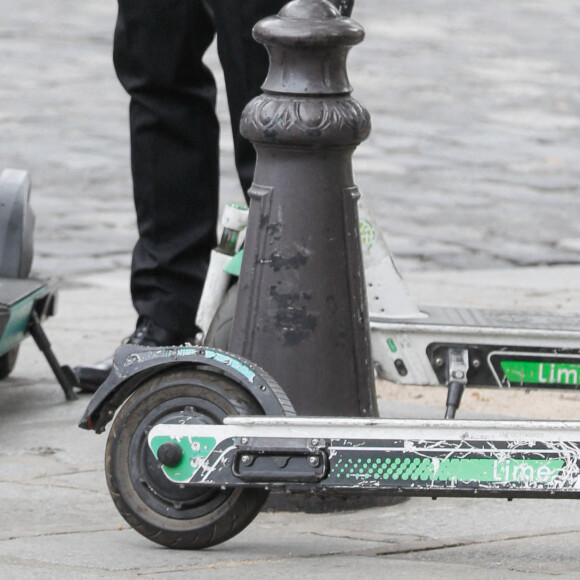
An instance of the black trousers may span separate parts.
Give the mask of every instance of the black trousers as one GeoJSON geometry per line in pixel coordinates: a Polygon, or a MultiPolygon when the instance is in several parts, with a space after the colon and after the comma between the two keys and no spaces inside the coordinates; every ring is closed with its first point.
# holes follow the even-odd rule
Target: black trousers
{"type": "Polygon", "coordinates": [[[120,81],[130,96],[131,163],[139,239],[133,251],[131,286],[133,303],[139,315],[147,315],[164,328],[192,336],[195,331],[194,320],[206,273],[210,250],[214,247],[218,208],[219,170],[219,126],[215,111],[216,86],[212,73],[201,60],[216,35],[219,57],[223,68],[234,137],[236,166],[244,194],[251,184],[255,162],[255,153],[252,145],[239,135],[239,123],[243,108],[259,91],[267,73],[268,57],[265,48],[254,41],[251,35],[252,26],[263,17],[277,13],[288,0],[120,0],[114,43],[114,65],[120,81]]]}

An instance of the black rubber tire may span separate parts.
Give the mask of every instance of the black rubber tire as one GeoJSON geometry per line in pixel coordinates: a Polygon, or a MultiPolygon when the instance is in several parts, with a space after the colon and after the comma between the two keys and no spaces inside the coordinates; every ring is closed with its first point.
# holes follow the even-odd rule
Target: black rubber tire
{"type": "Polygon", "coordinates": [[[268,491],[250,488],[221,490],[216,488],[199,491],[170,482],[161,471],[161,465],[147,445],[147,434],[152,426],[161,422],[193,417],[193,422],[206,423],[221,423],[226,415],[264,414],[252,397],[230,379],[218,374],[192,368],[169,371],[148,380],[131,395],[119,411],[109,434],[106,450],[106,475],[110,493],[119,512],[134,529],[152,541],[174,549],[200,549],[223,542],[243,530],[257,515],[268,497],[268,491]]]}
{"type": "Polygon", "coordinates": [[[19,349],[19,346],[17,346],[0,357],[0,380],[7,378],[14,368],[16,363],[17,358],[19,349]]]}
{"type": "Polygon", "coordinates": [[[219,306],[208,330],[204,344],[211,347],[223,350],[228,351],[235,313],[238,293],[238,285],[237,282],[229,288],[219,306]]]}

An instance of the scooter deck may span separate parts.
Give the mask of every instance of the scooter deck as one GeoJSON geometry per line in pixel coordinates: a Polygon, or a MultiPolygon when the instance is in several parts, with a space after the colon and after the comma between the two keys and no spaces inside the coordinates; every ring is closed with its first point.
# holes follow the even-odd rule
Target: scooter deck
{"type": "Polygon", "coordinates": [[[370,314],[373,355],[379,366],[379,375],[401,384],[438,385],[447,383],[446,353],[449,348],[467,349],[469,356],[470,371],[467,378],[470,385],[508,387],[514,386],[578,388],[580,381],[580,315],[555,315],[548,312],[532,312],[513,310],[472,309],[444,307],[422,307],[423,318],[397,318],[370,314]],[[512,363],[529,362],[535,364],[535,379],[505,371],[516,368],[512,363]],[[510,365],[504,369],[507,355],[510,365]]]}
{"type": "Polygon", "coordinates": [[[409,495],[505,497],[580,497],[580,422],[533,421],[440,421],[371,419],[230,417],[221,425],[161,424],[154,426],[149,435],[149,446],[161,462],[166,476],[174,483],[219,486],[255,486],[298,491],[337,492],[373,492],[409,495]],[[179,464],[164,465],[164,445],[179,446],[182,455],[179,464]]]}
{"type": "Polygon", "coordinates": [[[412,332],[431,332],[435,330],[452,334],[467,334],[475,332],[479,335],[523,336],[558,337],[566,338],[573,335],[575,339],[580,339],[580,314],[564,315],[555,315],[548,312],[537,311],[480,309],[425,306],[419,309],[426,316],[419,318],[406,318],[384,317],[370,312],[370,324],[378,328],[391,329],[412,332]]]}

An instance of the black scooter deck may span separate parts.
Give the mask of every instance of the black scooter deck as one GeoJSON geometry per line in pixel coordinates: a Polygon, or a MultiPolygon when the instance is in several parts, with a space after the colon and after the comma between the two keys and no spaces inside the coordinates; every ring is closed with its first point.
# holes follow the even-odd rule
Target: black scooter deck
{"type": "MultiPolygon", "coordinates": [[[[46,282],[34,279],[16,279],[0,278],[0,355],[4,354],[17,346],[23,339],[27,332],[30,316],[37,303],[53,296],[46,282]]],[[[41,311],[45,310],[44,306],[41,311]]]]}
{"type": "Polygon", "coordinates": [[[34,279],[12,279],[0,277],[0,305],[11,308],[32,295],[36,295],[39,291],[48,292],[48,286],[45,281],[34,279]]]}

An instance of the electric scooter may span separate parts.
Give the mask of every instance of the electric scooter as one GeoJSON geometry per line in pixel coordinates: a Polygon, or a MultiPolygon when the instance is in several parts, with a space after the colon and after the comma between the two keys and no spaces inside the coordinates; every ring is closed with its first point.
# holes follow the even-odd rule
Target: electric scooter
{"type": "Polygon", "coordinates": [[[0,176],[0,380],[8,377],[13,370],[17,359],[20,344],[27,336],[31,336],[43,353],[64,392],[67,401],[78,398],[73,389],[77,383],[71,368],[59,365],[42,326],[42,321],[55,314],[56,289],[47,282],[29,277],[33,258],[33,237],[35,218],[29,203],[31,184],[27,171],[12,169],[5,169],[0,176]]]}
{"type": "Polygon", "coordinates": [[[90,401],[79,426],[100,433],[114,417],[107,441],[105,461],[107,483],[118,511],[135,530],[156,543],[176,549],[200,549],[224,542],[242,531],[260,511],[270,492],[313,494],[378,494],[396,496],[528,498],[580,498],[580,422],[534,421],[397,420],[383,419],[298,417],[283,390],[265,371],[242,357],[205,346],[152,348],[124,345],[116,351],[111,374],[90,401]]]}

